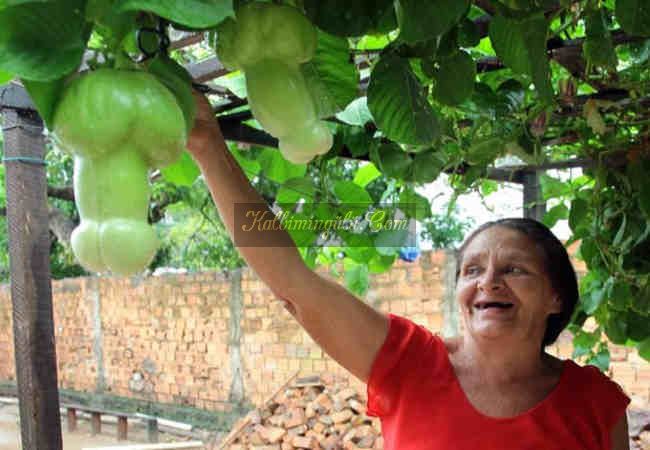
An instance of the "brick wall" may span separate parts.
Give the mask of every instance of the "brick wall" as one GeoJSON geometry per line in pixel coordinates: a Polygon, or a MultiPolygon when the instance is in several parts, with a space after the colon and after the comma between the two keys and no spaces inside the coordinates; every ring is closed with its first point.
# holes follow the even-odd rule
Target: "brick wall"
{"type": "MultiPolygon", "coordinates": [[[[249,268],[227,273],[208,272],[188,275],[168,275],[144,278],[122,278],[108,277],[71,279],[53,282],[53,296],[59,384],[64,389],[111,394],[166,403],[177,403],[215,411],[230,411],[234,402],[259,404],[296,372],[301,376],[324,371],[345,375],[343,369],[320,350],[249,268]]],[[[453,297],[453,273],[455,269],[453,253],[426,252],[414,263],[399,262],[389,273],[372,276],[370,289],[365,298],[368,303],[384,311],[406,316],[434,331],[439,331],[448,336],[459,333],[460,321],[453,297]]],[[[637,406],[650,407],[650,365],[639,357],[635,350],[611,345],[612,362],[609,374],[621,384],[637,406]]],[[[0,288],[0,355],[0,381],[15,381],[9,286],[3,284],[0,288]]],[[[564,358],[571,357],[571,336],[565,333],[549,351],[564,358]]],[[[362,384],[352,381],[361,390],[362,384]]]]}

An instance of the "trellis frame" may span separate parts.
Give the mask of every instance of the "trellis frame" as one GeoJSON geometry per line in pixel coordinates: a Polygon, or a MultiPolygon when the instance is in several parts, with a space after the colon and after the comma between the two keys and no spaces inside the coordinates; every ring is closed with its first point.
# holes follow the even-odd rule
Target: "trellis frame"
{"type": "MultiPolygon", "coordinates": [[[[42,123],[31,100],[22,86],[16,83],[0,86],[0,111],[5,139],[5,157],[13,160],[6,164],[7,208],[6,212],[9,230],[15,359],[20,408],[22,444],[24,448],[42,450],[61,450],[62,446],[52,304],[47,205],[47,193],[56,195],[56,189],[48,189],[44,167],[34,162],[44,159],[45,151],[42,123]]],[[[549,169],[593,166],[597,161],[585,158],[546,164],[490,169],[486,177],[497,181],[523,184],[523,216],[541,220],[545,211],[539,181],[540,174],[549,169]]],[[[219,115],[219,121],[224,137],[228,140],[277,148],[277,140],[263,131],[244,124],[251,114],[219,115]]],[[[584,75],[584,61],[581,54],[582,39],[549,42],[549,56],[568,69],[571,74],[579,78],[584,75]]],[[[196,82],[203,83],[228,73],[216,57],[186,67],[196,82]]],[[[212,87],[212,93],[230,98],[230,104],[220,108],[217,113],[246,104],[224,88],[212,87]]],[[[171,49],[178,49],[201,42],[204,38],[199,34],[189,34],[171,44],[171,49]]],[[[478,72],[497,70],[504,66],[495,58],[486,58],[478,61],[478,72]]],[[[578,99],[578,107],[589,98],[619,99],[624,93],[608,91],[604,85],[602,91],[594,95],[578,99]]],[[[624,165],[626,161],[624,150],[617,154],[612,154],[606,164],[614,166],[624,165]]],[[[616,31],[612,36],[615,44],[632,42],[637,39],[616,31]]],[[[482,37],[486,35],[489,19],[485,16],[475,19],[482,37]]],[[[367,65],[371,56],[357,54],[354,61],[360,66],[367,65]]],[[[490,14],[489,2],[474,0],[490,14]]],[[[72,200],[72,195],[64,189],[58,195],[72,200]]],[[[556,141],[574,142],[571,136],[557,138],[556,141]]],[[[650,105],[650,99],[641,99],[641,104],[650,105]]],[[[576,114],[580,111],[571,109],[563,113],[576,114]]],[[[362,80],[361,89],[366,88],[367,80],[362,80]]],[[[349,156],[344,149],[341,157],[349,156]]]]}

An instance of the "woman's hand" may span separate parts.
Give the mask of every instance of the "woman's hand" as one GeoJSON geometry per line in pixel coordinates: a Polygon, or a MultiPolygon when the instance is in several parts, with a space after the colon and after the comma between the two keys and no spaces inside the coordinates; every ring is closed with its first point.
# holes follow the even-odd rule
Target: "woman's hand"
{"type": "Polygon", "coordinates": [[[211,152],[213,152],[220,148],[225,148],[225,142],[223,146],[215,145],[223,139],[220,128],[210,104],[206,97],[200,92],[193,90],[196,107],[196,114],[193,128],[188,138],[187,147],[193,157],[197,160],[211,152]]]}

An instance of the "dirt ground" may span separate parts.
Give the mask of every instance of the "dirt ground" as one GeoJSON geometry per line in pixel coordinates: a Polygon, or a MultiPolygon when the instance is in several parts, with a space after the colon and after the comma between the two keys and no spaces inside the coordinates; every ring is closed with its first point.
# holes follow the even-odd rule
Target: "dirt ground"
{"type": "MultiPolygon", "coordinates": [[[[65,415],[62,415],[62,428],[63,450],[79,450],[90,447],[114,446],[120,444],[126,444],[147,443],[146,431],[143,425],[129,423],[129,441],[118,441],[116,437],[116,424],[102,422],[102,434],[91,437],[90,428],[90,422],[81,418],[77,419],[77,431],[68,434],[65,415]]],[[[20,450],[20,436],[19,413],[18,404],[10,404],[0,403],[0,450],[20,450]]],[[[175,442],[189,440],[160,433],[159,442],[175,442]]]]}

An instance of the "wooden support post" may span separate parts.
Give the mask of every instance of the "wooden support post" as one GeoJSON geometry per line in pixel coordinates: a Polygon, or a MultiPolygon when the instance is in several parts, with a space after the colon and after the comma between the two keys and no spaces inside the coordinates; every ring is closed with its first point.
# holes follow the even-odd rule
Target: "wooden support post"
{"type": "Polygon", "coordinates": [[[91,433],[92,435],[96,435],[101,433],[101,413],[97,412],[91,412],[91,433]]]}
{"type": "Polygon", "coordinates": [[[127,440],[128,432],[128,425],[127,416],[118,416],[117,429],[117,439],[118,441],[123,440],[127,440]]]}
{"type": "Polygon", "coordinates": [[[76,431],[77,427],[77,422],[76,409],[74,408],[67,408],[67,426],[68,432],[72,432],[76,431]]]}
{"type": "Polygon", "coordinates": [[[62,450],[62,441],[52,305],[51,278],[49,262],[50,241],[48,225],[47,190],[45,167],[42,162],[45,155],[42,123],[34,111],[13,108],[5,103],[0,105],[3,122],[4,148],[4,161],[6,172],[7,216],[9,243],[15,362],[20,414],[22,448],[33,450],[62,450]]]}
{"type": "Polygon", "coordinates": [[[523,201],[524,217],[534,219],[541,222],[546,212],[546,204],[543,199],[539,178],[540,172],[538,171],[526,171],[523,176],[523,201]]]}
{"type": "Polygon", "coordinates": [[[155,417],[146,419],[147,432],[148,442],[151,443],[158,443],[158,422],[155,417]]]}

